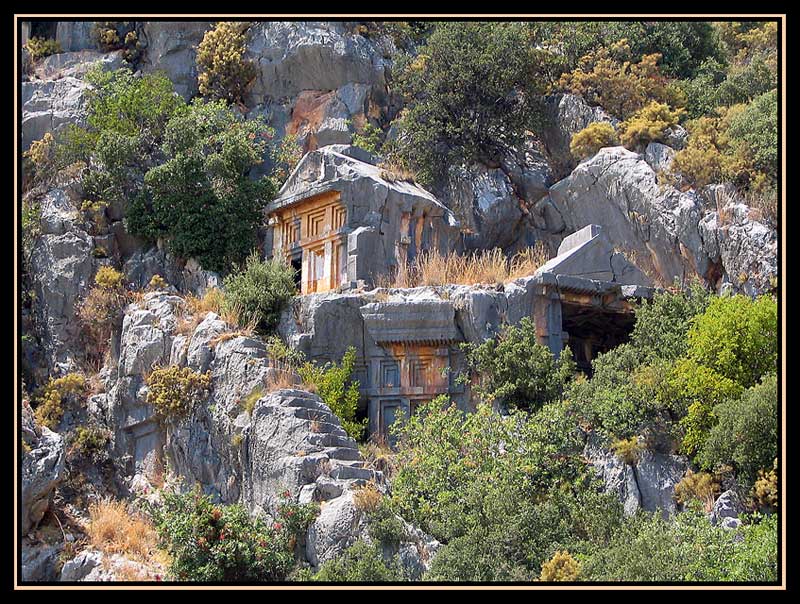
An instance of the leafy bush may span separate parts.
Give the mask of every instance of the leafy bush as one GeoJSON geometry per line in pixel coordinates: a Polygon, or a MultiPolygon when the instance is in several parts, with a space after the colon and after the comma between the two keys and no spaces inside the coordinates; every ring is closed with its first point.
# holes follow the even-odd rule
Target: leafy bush
{"type": "Polygon", "coordinates": [[[34,166],[35,176],[38,181],[46,178],[51,170],[55,159],[55,140],[51,132],[47,132],[41,139],[33,141],[27,151],[23,152],[23,157],[29,159],[34,166]]]}
{"type": "Polygon", "coordinates": [[[448,166],[477,161],[495,165],[507,150],[522,145],[526,131],[534,127],[540,113],[538,99],[546,81],[543,76],[548,55],[546,51],[536,49],[529,24],[508,22],[471,22],[449,21],[438,24],[416,56],[403,57],[398,63],[399,87],[406,100],[406,108],[397,123],[399,131],[396,153],[420,178],[420,182],[427,185],[444,175],[448,166]]]}
{"type": "Polygon", "coordinates": [[[739,477],[751,485],[756,480],[758,471],[771,465],[777,456],[778,436],[777,408],[778,403],[776,374],[772,374],[763,378],[762,382],[748,389],[741,397],[719,405],[714,409],[719,421],[710,431],[697,457],[702,466],[709,469],[725,464],[733,464],[739,477]]]}
{"type": "Polygon", "coordinates": [[[579,95],[592,105],[600,105],[618,118],[625,119],[645,107],[648,103],[655,101],[673,106],[682,106],[682,100],[672,88],[668,87],[666,79],[661,75],[657,64],[661,57],[660,52],[641,56],[640,62],[632,62],[633,55],[627,40],[623,39],[615,43],[595,50],[582,57],[573,71],[563,74],[555,85],[556,89],[579,95]]]}
{"type": "Polygon", "coordinates": [[[101,21],[93,23],[92,32],[92,36],[98,48],[104,52],[108,52],[123,49],[122,55],[125,60],[132,63],[140,57],[142,46],[138,39],[138,35],[135,29],[135,22],[130,22],[101,21]]]}
{"type": "Polygon", "coordinates": [[[594,155],[603,147],[615,146],[619,144],[617,133],[613,126],[607,122],[595,122],[590,124],[585,128],[572,136],[570,147],[570,151],[576,159],[581,160],[594,155]]]}
{"type": "Polygon", "coordinates": [[[650,301],[645,300],[635,309],[636,321],[630,341],[646,357],[674,360],[684,355],[687,348],[686,337],[693,317],[704,312],[711,298],[710,294],[700,284],[698,280],[685,290],[656,291],[650,301]]]}
{"type": "Polygon", "coordinates": [[[261,330],[268,334],[278,323],[282,310],[296,293],[292,268],[279,260],[262,261],[255,249],[247,259],[242,270],[229,275],[224,279],[225,293],[223,309],[237,309],[238,313],[247,320],[253,319],[261,330]]]}
{"type": "Polygon", "coordinates": [[[608,546],[590,549],[582,558],[582,578],[589,581],[654,581],[663,582],[718,581],[745,581],[752,582],[775,581],[777,577],[777,524],[774,517],[733,530],[722,530],[713,526],[703,512],[689,512],[681,513],[673,520],[663,520],[660,514],[642,513],[619,526],[608,546]]]}
{"type": "Polygon", "coordinates": [[[693,454],[700,449],[712,426],[716,423],[715,406],[741,395],[742,387],[732,380],[721,375],[709,368],[688,359],[679,359],[667,372],[663,388],[658,395],[671,410],[676,418],[680,418],[680,425],[683,434],[681,448],[685,453],[693,454]]]}
{"type": "Polygon", "coordinates": [[[25,46],[33,60],[38,60],[53,54],[62,53],[61,43],[56,40],[52,39],[47,39],[36,37],[32,37],[26,41],[25,46]]]}
{"type": "Polygon", "coordinates": [[[398,546],[401,541],[406,538],[406,530],[403,521],[395,514],[386,498],[382,498],[377,504],[374,509],[368,512],[368,528],[370,536],[383,545],[398,546]]]}
{"type": "Polygon", "coordinates": [[[557,551],[551,559],[543,564],[540,577],[540,581],[551,582],[577,581],[580,575],[580,564],[566,551],[557,551]]]}
{"type": "Polygon", "coordinates": [[[208,396],[211,384],[211,377],[210,372],[202,373],[196,372],[188,367],[180,367],[175,364],[167,367],[154,369],[146,378],[146,383],[148,387],[147,402],[155,407],[155,411],[164,420],[178,420],[188,415],[197,403],[205,400],[208,396]]]}
{"type": "Polygon", "coordinates": [[[366,419],[360,421],[356,420],[356,414],[359,396],[359,381],[351,381],[356,358],[356,350],[350,346],[342,358],[340,364],[328,363],[321,367],[309,362],[298,368],[298,372],[306,384],[312,384],[324,402],[338,418],[348,435],[355,439],[360,439],[363,435],[366,425],[366,419]]]}
{"type": "Polygon", "coordinates": [[[111,435],[109,431],[98,426],[78,426],[74,431],[71,437],[71,451],[95,462],[102,460],[106,447],[110,441],[111,435]]]}
{"type": "Polygon", "coordinates": [[[637,465],[641,452],[642,447],[639,445],[638,437],[635,436],[630,438],[617,440],[611,444],[611,448],[620,460],[629,465],[637,465]]]}
{"type": "Polygon", "coordinates": [[[663,406],[656,395],[658,384],[653,382],[639,350],[630,344],[624,344],[608,352],[600,355],[592,361],[592,380],[577,381],[570,387],[567,397],[576,413],[590,426],[595,428],[607,436],[616,439],[626,439],[645,433],[648,427],[656,423],[663,406]]]}
{"type": "Polygon", "coordinates": [[[127,225],[131,232],[147,240],[166,239],[171,250],[180,257],[195,257],[205,268],[222,271],[243,260],[255,244],[257,229],[261,221],[261,205],[275,193],[273,181],[266,177],[256,180],[248,178],[249,169],[262,161],[271,133],[261,119],[247,120],[238,117],[221,102],[205,102],[197,99],[186,111],[173,117],[166,126],[162,148],[166,161],[145,173],[145,189],[132,200],[127,219],[127,225]]]}
{"type": "Polygon", "coordinates": [[[295,563],[293,551],[296,541],[317,513],[317,506],[301,506],[285,503],[280,507],[273,523],[267,523],[263,517],[250,518],[243,505],[215,505],[210,496],[202,495],[199,490],[182,495],[168,492],[163,494],[163,505],[153,511],[154,521],[161,544],[170,555],[169,574],[177,580],[209,582],[251,581],[270,582],[285,580],[295,563]]]}
{"type": "Polygon", "coordinates": [[[62,419],[64,411],[63,404],[66,398],[82,397],[86,390],[86,382],[84,376],[78,373],[71,373],[56,379],[51,378],[43,388],[40,394],[34,398],[36,404],[34,416],[37,423],[52,430],[56,428],[62,419]]]}
{"type": "Polygon", "coordinates": [[[428,403],[421,404],[409,419],[395,428],[399,437],[398,468],[392,484],[392,506],[401,516],[442,541],[448,542],[469,532],[475,523],[502,522],[508,517],[486,516],[490,507],[494,510],[498,497],[518,507],[548,489],[569,484],[578,469],[575,463],[577,451],[582,447],[574,430],[574,421],[561,403],[553,403],[530,415],[517,411],[503,417],[484,404],[479,405],[475,412],[466,415],[441,396],[428,403]]]}
{"type": "Polygon", "coordinates": [[[84,78],[94,87],[87,94],[87,127],[69,125],[60,136],[56,148],[56,166],[59,170],[80,161],[88,167],[82,178],[84,193],[89,200],[117,204],[123,208],[141,191],[143,175],[160,157],[159,145],[170,117],[185,110],[185,102],[174,91],[171,81],[164,74],[150,74],[135,78],[127,68],[111,72],[96,67],[88,72],[84,78]]]}
{"type": "Polygon", "coordinates": [[[481,376],[482,382],[474,390],[486,401],[501,401],[510,406],[535,410],[546,404],[559,399],[565,386],[573,376],[575,367],[569,348],[565,348],[556,360],[547,347],[537,342],[535,326],[530,318],[524,317],[517,326],[506,325],[497,340],[487,340],[478,345],[469,343],[462,346],[470,369],[481,376]]]}
{"type": "Polygon", "coordinates": [[[753,168],[765,174],[773,181],[777,181],[778,171],[778,122],[777,114],[778,110],[777,89],[774,89],[757,97],[743,110],[731,118],[728,133],[733,143],[746,146],[752,161],[753,168]]]}
{"type": "Polygon", "coordinates": [[[777,303],[773,297],[761,296],[754,300],[742,295],[714,298],[703,314],[697,316],[688,333],[688,345],[687,357],[746,387],[756,384],[761,377],[777,369],[777,303]]]}
{"type": "Polygon", "coordinates": [[[198,82],[200,94],[216,99],[223,99],[233,103],[242,101],[247,85],[257,76],[254,62],[244,59],[247,41],[247,31],[250,26],[249,22],[219,22],[211,29],[205,33],[197,52],[198,82]]]}
{"type": "Polygon", "coordinates": [[[632,150],[644,149],[651,142],[663,142],[667,130],[676,126],[683,111],[679,109],[671,110],[669,106],[663,103],[651,102],[645,106],[619,125],[619,137],[623,145],[632,150]]]}
{"type": "Polygon", "coordinates": [[[360,539],[340,555],[322,564],[319,570],[310,580],[317,582],[344,583],[360,582],[377,583],[402,581],[403,577],[399,561],[396,556],[387,562],[383,557],[379,548],[375,545],[370,545],[360,539]]]}
{"type": "Polygon", "coordinates": [[[353,137],[352,144],[373,154],[377,155],[382,145],[383,133],[381,129],[368,122],[367,122],[361,131],[356,133],[353,137]]]}
{"type": "Polygon", "coordinates": [[[274,167],[274,176],[277,187],[282,186],[294,170],[304,155],[303,147],[299,142],[297,134],[286,134],[283,137],[278,145],[274,146],[272,152],[272,159],[274,167]]]}

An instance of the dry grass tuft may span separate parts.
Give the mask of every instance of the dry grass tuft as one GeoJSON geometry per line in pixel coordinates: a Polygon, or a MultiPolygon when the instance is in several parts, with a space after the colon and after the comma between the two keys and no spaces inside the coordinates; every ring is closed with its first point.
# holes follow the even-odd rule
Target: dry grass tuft
{"type": "Polygon", "coordinates": [[[362,487],[353,490],[353,501],[356,508],[363,512],[370,513],[376,511],[382,501],[383,495],[373,483],[370,482],[362,487]]]}
{"type": "Polygon", "coordinates": [[[393,277],[387,280],[379,280],[378,287],[389,288],[404,288],[453,284],[467,285],[480,284],[500,284],[531,275],[548,260],[549,255],[545,246],[541,241],[534,246],[518,253],[510,259],[498,248],[486,250],[463,256],[454,254],[444,256],[435,251],[425,252],[416,257],[412,263],[398,267],[393,277]]]}
{"type": "Polygon", "coordinates": [[[106,553],[119,553],[131,558],[143,561],[150,560],[156,549],[157,536],[153,527],[147,520],[137,514],[130,513],[124,502],[110,499],[106,499],[98,503],[93,504],[89,509],[90,520],[86,531],[91,545],[97,549],[106,553]]]}
{"type": "Polygon", "coordinates": [[[201,298],[190,294],[186,296],[185,300],[188,313],[192,315],[197,315],[203,313],[214,312],[221,315],[224,302],[224,293],[219,288],[209,288],[201,298]]]}
{"type": "Polygon", "coordinates": [[[286,369],[273,368],[272,372],[267,375],[264,382],[266,392],[273,392],[282,389],[294,389],[303,384],[302,381],[298,375],[292,370],[286,369]]]}
{"type": "Polygon", "coordinates": [[[384,437],[374,436],[366,443],[359,445],[359,450],[365,462],[365,467],[374,470],[382,472],[387,479],[391,479],[397,469],[396,454],[389,446],[384,437]]]}

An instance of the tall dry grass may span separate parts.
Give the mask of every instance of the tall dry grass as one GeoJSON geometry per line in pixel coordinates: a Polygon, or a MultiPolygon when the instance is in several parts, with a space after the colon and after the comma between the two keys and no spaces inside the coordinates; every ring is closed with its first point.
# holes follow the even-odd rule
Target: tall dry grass
{"type": "Polygon", "coordinates": [[[463,285],[484,284],[500,284],[531,275],[548,260],[549,256],[546,246],[540,241],[535,246],[524,250],[509,259],[500,249],[485,250],[466,255],[449,254],[444,256],[435,251],[426,251],[417,256],[413,262],[399,267],[392,276],[387,279],[378,280],[378,286],[386,288],[404,288],[453,284],[463,285]]]}
{"type": "Polygon", "coordinates": [[[157,542],[157,535],[151,523],[144,518],[134,513],[130,513],[124,502],[111,499],[106,499],[90,506],[89,511],[90,520],[86,530],[91,545],[95,548],[109,554],[118,553],[137,560],[146,561],[150,560],[155,553],[157,542]]]}

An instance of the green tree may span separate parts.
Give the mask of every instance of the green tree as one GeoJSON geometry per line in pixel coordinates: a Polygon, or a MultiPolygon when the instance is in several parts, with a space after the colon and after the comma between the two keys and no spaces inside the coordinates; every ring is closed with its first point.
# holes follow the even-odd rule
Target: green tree
{"type": "Polygon", "coordinates": [[[543,405],[556,400],[560,397],[566,384],[572,379],[576,369],[569,348],[565,348],[556,360],[548,347],[537,342],[536,329],[531,319],[525,316],[518,325],[506,325],[496,340],[489,339],[478,345],[470,343],[463,345],[468,366],[481,377],[482,383],[475,387],[476,392],[486,401],[501,401],[510,406],[535,410],[543,405]]]}
{"type": "Polygon", "coordinates": [[[742,295],[714,298],[703,314],[696,317],[688,333],[688,344],[687,357],[746,387],[756,384],[763,375],[776,371],[778,339],[777,334],[777,304],[774,298],[762,295],[754,300],[742,295]]]}
{"type": "Polygon", "coordinates": [[[773,181],[777,181],[778,169],[778,138],[777,117],[778,111],[777,88],[757,97],[746,108],[731,119],[728,134],[734,143],[746,146],[752,159],[752,164],[755,169],[764,173],[773,181]]]}
{"type": "Polygon", "coordinates": [[[770,467],[777,454],[778,436],[777,410],[778,406],[777,377],[774,373],[763,378],[762,382],[748,389],[741,397],[718,405],[714,410],[719,421],[711,429],[697,458],[704,468],[711,469],[722,464],[732,464],[735,468],[738,476],[750,484],[755,482],[759,470],[770,467]]]}
{"type": "Polygon", "coordinates": [[[275,193],[274,183],[267,176],[255,181],[249,178],[249,169],[262,161],[272,134],[261,119],[246,121],[238,117],[222,102],[205,102],[198,99],[185,111],[171,119],[165,130],[162,147],[165,161],[146,172],[144,190],[132,200],[126,224],[132,233],[150,241],[165,237],[171,250],[180,257],[195,257],[206,268],[219,271],[227,270],[244,259],[255,244],[257,229],[261,221],[261,208],[275,193]]]}
{"type": "Polygon", "coordinates": [[[544,73],[549,53],[534,48],[533,29],[526,23],[452,21],[438,24],[415,57],[406,57],[399,62],[399,86],[406,99],[406,108],[399,120],[398,156],[417,172],[422,183],[429,184],[445,173],[448,166],[477,161],[496,166],[508,150],[521,145],[527,130],[535,129],[539,113],[539,96],[546,83],[544,73]]]}
{"type": "Polygon", "coordinates": [[[631,342],[644,356],[674,360],[684,355],[687,348],[687,335],[693,317],[705,311],[711,297],[697,280],[686,289],[677,291],[673,290],[655,292],[652,300],[645,300],[635,309],[636,321],[631,337],[631,342]]]}

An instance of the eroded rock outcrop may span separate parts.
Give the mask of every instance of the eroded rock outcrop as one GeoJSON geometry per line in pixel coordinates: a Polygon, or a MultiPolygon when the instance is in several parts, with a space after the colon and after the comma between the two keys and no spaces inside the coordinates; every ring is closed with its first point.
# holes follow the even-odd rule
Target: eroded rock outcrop
{"type": "Polygon", "coordinates": [[[760,294],[768,290],[770,278],[777,274],[776,233],[766,226],[750,219],[745,206],[730,206],[721,211],[706,209],[703,200],[693,191],[683,193],[672,187],[658,183],[655,171],[642,156],[620,147],[607,147],[578,165],[568,177],[551,187],[548,200],[559,215],[548,220],[547,230],[572,232],[587,224],[600,224],[611,241],[633,256],[636,263],[656,274],[667,284],[697,275],[716,288],[727,282],[737,291],[760,294]]]}
{"type": "MultiPolygon", "coordinates": [[[[306,549],[309,561],[315,566],[340,552],[342,548],[358,539],[366,529],[366,514],[352,508],[353,489],[370,482],[382,485],[382,473],[366,467],[355,441],[347,435],[337,418],[317,395],[298,389],[269,390],[267,384],[283,370],[274,367],[263,342],[258,338],[234,334],[218,316],[210,312],[191,332],[177,333],[183,300],[167,292],[147,293],[141,303],[129,306],[123,324],[116,367],[108,393],[108,422],[114,431],[114,445],[117,456],[128,461],[126,471],[141,478],[132,482],[160,482],[167,469],[186,487],[197,484],[224,503],[243,503],[253,514],[273,514],[282,493],[288,491],[292,500],[324,502],[323,513],[310,529],[306,549]],[[208,401],[200,402],[186,419],[162,422],[147,401],[144,375],[154,366],[176,364],[211,374],[212,389],[208,401]],[[358,517],[353,523],[342,522],[333,510],[348,509],[358,517]],[[255,392],[259,392],[251,410],[246,409],[241,401],[255,392]]],[[[426,565],[419,557],[413,563],[426,565]]]]}
{"type": "Polygon", "coordinates": [[[63,437],[43,426],[36,426],[30,406],[24,403],[22,414],[22,439],[26,450],[22,456],[21,471],[22,479],[21,500],[22,534],[24,535],[37,526],[50,507],[55,489],[64,476],[65,460],[65,443],[63,437]]]}
{"type": "Polygon", "coordinates": [[[626,463],[608,448],[608,442],[593,431],[587,437],[584,454],[603,483],[605,491],[614,493],[622,504],[626,515],[632,515],[640,508],[650,512],[660,511],[665,518],[675,514],[677,509],[673,491],[688,469],[688,460],[685,456],[673,455],[645,449],[638,457],[635,464],[626,463]]]}

